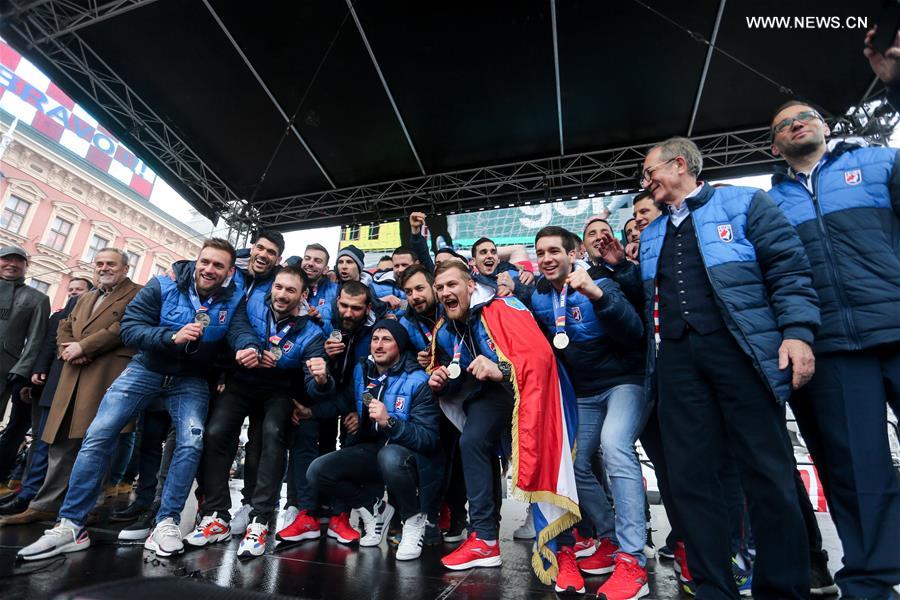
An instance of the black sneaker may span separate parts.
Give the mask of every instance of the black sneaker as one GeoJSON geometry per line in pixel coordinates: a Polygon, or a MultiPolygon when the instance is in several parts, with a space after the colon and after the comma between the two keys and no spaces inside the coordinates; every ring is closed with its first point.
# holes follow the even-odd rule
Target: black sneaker
{"type": "Polygon", "coordinates": [[[454,543],[462,541],[466,538],[466,528],[467,524],[464,511],[458,518],[451,513],[451,520],[450,527],[447,531],[443,533],[443,543],[454,543]]]}
{"type": "Polygon", "coordinates": [[[444,540],[440,528],[436,525],[429,522],[426,526],[423,541],[423,546],[433,546],[442,544],[444,540]]]}
{"type": "Polygon", "coordinates": [[[139,519],[141,515],[148,511],[147,507],[137,505],[136,503],[131,503],[126,507],[112,512],[109,518],[109,522],[124,522],[133,521],[139,519]]]}
{"type": "Polygon", "coordinates": [[[674,553],[673,549],[666,544],[661,547],[657,550],[657,557],[668,560],[674,560],[674,553]]]}
{"type": "Polygon", "coordinates": [[[819,553],[811,553],[810,558],[810,593],[815,596],[834,595],[838,594],[838,589],[828,568],[828,553],[824,549],[819,553]]]}
{"type": "Polygon", "coordinates": [[[25,511],[28,507],[31,501],[23,498],[21,498],[17,493],[4,499],[0,505],[0,516],[6,516],[19,514],[25,511]]]}
{"type": "Polygon", "coordinates": [[[118,539],[122,541],[140,541],[144,540],[149,536],[155,525],[155,521],[156,511],[158,507],[155,506],[150,509],[146,509],[139,515],[135,521],[123,529],[119,532],[118,539]]]}

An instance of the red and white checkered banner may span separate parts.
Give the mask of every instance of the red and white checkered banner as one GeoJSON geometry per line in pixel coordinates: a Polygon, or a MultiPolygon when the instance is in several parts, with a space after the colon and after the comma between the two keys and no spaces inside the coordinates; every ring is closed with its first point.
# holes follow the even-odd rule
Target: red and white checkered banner
{"type": "Polygon", "coordinates": [[[53,141],[66,148],[144,197],[149,198],[157,175],[140,159],[131,152],[84,110],[65,94],[31,63],[23,57],[0,38],[0,110],[18,118],[53,141]]]}

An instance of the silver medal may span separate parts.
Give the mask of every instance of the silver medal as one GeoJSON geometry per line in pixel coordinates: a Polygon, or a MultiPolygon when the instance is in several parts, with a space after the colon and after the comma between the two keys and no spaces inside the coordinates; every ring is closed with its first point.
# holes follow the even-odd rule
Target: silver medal
{"type": "Polygon", "coordinates": [[[462,370],[460,364],[456,362],[452,362],[448,367],[448,373],[450,379],[456,379],[460,377],[462,370]]]}
{"type": "Polygon", "coordinates": [[[269,349],[269,351],[275,356],[276,361],[280,359],[283,355],[283,351],[281,347],[275,346],[269,349]]]}
{"type": "Polygon", "coordinates": [[[203,327],[205,327],[209,325],[211,321],[210,315],[206,312],[197,312],[195,314],[194,321],[198,323],[203,327]]]}
{"type": "Polygon", "coordinates": [[[566,348],[569,344],[570,340],[568,335],[564,332],[558,332],[553,338],[553,343],[554,347],[561,350],[566,348]]]}
{"type": "Polygon", "coordinates": [[[330,335],[329,338],[334,341],[337,342],[341,342],[342,340],[342,334],[340,330],[333,330],[330,335]]]}

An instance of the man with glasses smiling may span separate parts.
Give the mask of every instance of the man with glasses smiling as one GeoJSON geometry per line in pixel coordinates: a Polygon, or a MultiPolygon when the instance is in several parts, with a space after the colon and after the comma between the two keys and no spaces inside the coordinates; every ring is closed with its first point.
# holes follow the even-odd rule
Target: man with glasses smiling
{"type": "Polygon", "coordinates": [[[772,124],[772,153],[783,157],[790,168],[774,176],[771,193],[804,243],[813,269],[813,283],[821,303],[822,321],[814,345],[819,368],[808,385],[795,392],[790,404],[821,476],[828,504],[844,548],[843,567],[835,576],[843,597],[887,598],[900,579],[900,556],[895,545],[900,537],[900,486],[892,466],[886,423],[887,403],[900,397],[900,262],[900,165],[895,148],[865,148],[852,143],[826,144],[830,129],[813,106],[793,100],[777,108],[772,124]]]}

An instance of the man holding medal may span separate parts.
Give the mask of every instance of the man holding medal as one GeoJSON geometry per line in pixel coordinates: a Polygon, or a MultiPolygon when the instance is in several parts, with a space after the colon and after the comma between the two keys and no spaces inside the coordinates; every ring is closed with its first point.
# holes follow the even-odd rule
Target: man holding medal
{"type": "Polygon", "coordinates": [[[176,266],[176,281],[165,274],[152,279],[135,297],[126,309],[121,324],[122,344],[140,350],[107,391],[96,416],[88,430],[73,468],[66,497],[59,514],[60,522],[36,542],[19,551],[18,558],[35,560],[89,548],[90,540],[85,525],[89,511],[93,508],[123,427],[153,401],[162,401],[171,415],[176,433],[176,446],[163,491],[155,527],[144,546],[161,557],[183,552],[183,545],[178,522],[195,476],[201,453],[209,393],[206,379],[222,344],[226,342],[236,351],[235,360],[242,366],[253,369],[259,362],[261,346],[247,318],[245,301],[233,281],[235,250],[227,240],[213,238],[205,241],[196,262],[176,266]]]}
{"type": "MultiPolygon", "coordinates": [[[[259,556],[264,552],[269,522],[276,508],[284,469],[285,450],[287,446],[293,395],[299,389],[308,403],[326,399],[333,393],[334,384],[324,367],[324,338],[320,328],[306,316],[300,316],[300,305],[306,291],[306,276],[299,267],[284,267],[275,277],[263,309],[248,304],[248,317],[264,349],[259,370],[239,369],[228,381],[212,412],[206,431],[204,456],[201,462],[206,495],[198,525],[184,540],[189,544],[197,547],[231,538],[229,509],[231,501],[228,485],[228,473],[243,421],[253,410],[261,409],[260,459],[246,532],[238,550],[238,556],[259,556]]],[[[314,498],[304,498],[301,509],[314,508],[314,498]]],[[[309,496],[306,489],[298,489],[298,495],[309,496]]]]}
{"type": "MultiPolygon", "coordinates": [[[[645,494],[641,469],[635,450],[635,442],[646,421],[648,405],[643,396],[644,343],[642,321],[617,284],[597,268],[586,270],[578,266],[575,239],[572,233],[562,227],[546,226],[537,233],[535,244],[539,269],[545,277],[538,281],[530,300],[535,315],[568,370],[577,398],[578,411],[577,452],[574,465],[582,519],[596,528],[600,543],[596,553],[580,562],[580,569],[589,574],[614,573],[596,593],[609,600],[641,597],[648,594],[644,549],[645,535],[645,494]],[[608,476],[615,507],[614,512],[591,466],[591,459],[601,448],[605,472],[608,476]]],[[[557,591],[565,591],[569,584],[580,581],[572,550],[566,547],[559,552],[561,575],[557,582],[557,591]],[[564,581],[563,572],[573,577],[564,581]],[[572,571],[562,568],[567,563],[572,571]]],[[[583,583],[573,588],[583,589],[583,583]]]]}

